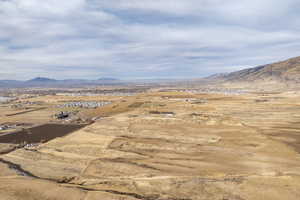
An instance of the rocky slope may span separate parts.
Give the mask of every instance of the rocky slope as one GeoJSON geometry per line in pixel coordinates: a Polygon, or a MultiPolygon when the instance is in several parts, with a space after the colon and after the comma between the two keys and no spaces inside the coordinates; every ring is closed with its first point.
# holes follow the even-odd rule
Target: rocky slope
{"type": "Polygon", "coordinates": [[[226,84],[226,85],[235,84],[250,84],[256,86],[269,85],[271,86],[275,84],[277,85],[292,86],[297,86],[297,83],[300,83],[300,57],[296,57],[284,61],[266,65],[260,66],[253,68],[246,69],[234,72],[227,74],[216,75],[206,78],[206,81],[210,82],[226,84]]]}
{"type": "Polygon", "coordinates": [[[226,77],[230,80],[245,80],[249,81],[262,80],[266,80],[287,81],[291,81],[300,82],[300,57],[295,57],[297,58],[288,59],[288,60],[276,63],[249,69],[244,70],[232,73],[226,77]]]}

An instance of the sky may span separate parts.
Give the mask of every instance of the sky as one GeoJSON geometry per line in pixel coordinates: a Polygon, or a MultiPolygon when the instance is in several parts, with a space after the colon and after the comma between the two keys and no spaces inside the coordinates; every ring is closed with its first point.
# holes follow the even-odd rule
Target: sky
{"type": "Polygon", "coordinates": [[[60,79],[97,79],[103,77],[111,77],[123,79],[158,78],[197,78],[206,76],[216,73],[223,73],[275,62],[300,55],[300,0],[294,0],[41,0],[0,0],[0,79],[11,79],[24,80],[39,76],[60,79]]]}

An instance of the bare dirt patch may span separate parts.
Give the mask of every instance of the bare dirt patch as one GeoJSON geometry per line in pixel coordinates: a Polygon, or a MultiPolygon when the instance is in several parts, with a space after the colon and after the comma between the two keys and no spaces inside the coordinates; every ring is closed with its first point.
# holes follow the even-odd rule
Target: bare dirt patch
{"type": "Polygon", "coordinates": [[[62,137],[71,133],[85,126],[86,125],[68,124],[70,125],[60,124],[46,124],[44,125],[43,125],[27,129],[21,131],[0,136],[0,143],[20,144],[25,143],[44,143],[58,137],[62,137]]]}

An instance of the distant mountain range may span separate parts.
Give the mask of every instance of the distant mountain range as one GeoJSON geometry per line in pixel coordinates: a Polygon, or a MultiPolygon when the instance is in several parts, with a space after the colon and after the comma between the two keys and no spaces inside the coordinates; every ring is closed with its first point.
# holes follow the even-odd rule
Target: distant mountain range
{"type": "Polygon", "coordinates": [[[36,77],[36,78],[29,80],[25,81],[11,80],[0,80],[0,87],[4,88],[23,87],[62,87],[60,86],[69,87],[74,87],[79,86],[90,85],[115,84],[119,84],[124,82],[120,80],[113,78],[109,78],[103,77],[105,78],[100,78],[97,80],[93,80],[75,79],[57,80],[44,77],[36,77]]]}
{"type": "Polygon", "coordinates": [[[42,77],[39,77],[32,79],[25,82],[32,82],[30,83],[37,82],[57,82],[58,80],[48,78],[42,77]]]}
{"type": "MultiPolygon", "coordinates": [[[[210,84],[228,86],[233,84],[243,86],[254,86],[267,85],[271,87],[275,85],[294,86],[300,86],[300,57],[296,57],[284,61],[252,68],[242,70],[230,73],[223,73],[215,74],[211,76],[201,79],[191,80],[194,84],[210,84]]],[[[115,84],[138,83],[173,83],[177,81],[180,82],[179,80],[166,79],[162,80],[158,79],[149,79],[141,80],[123,81],[118,79],[107,77],[103,77],[96,80],[73,79],[61,80],[52,79],[44,77],[38,77],[27,81],[7,80],[0,80],[0,87],[4,88],[23,87],[75,87],[93,85],[111,85],[115,84]]]]}

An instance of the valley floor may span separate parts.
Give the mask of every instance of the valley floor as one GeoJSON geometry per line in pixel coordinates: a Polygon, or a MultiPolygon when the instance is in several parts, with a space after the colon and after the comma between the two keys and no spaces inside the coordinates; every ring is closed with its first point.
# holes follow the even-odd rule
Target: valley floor
{"type": "MultiPolygon", "coordinates": [[[[152,92],[124,98],[114,104],[84,113],[93,116],[102,116],[94,123],[63,137],[57,138],[32,149],[23,148],[0,155],[0,199],[7,200],[113,200],[276,200],[295,200],[300,198],[300,93],[226,95],[216,94],[192,94],[176,92],[166,93],[152,92]]],[[[0,144],[3,147],[9,144],[0,144]]]]}

